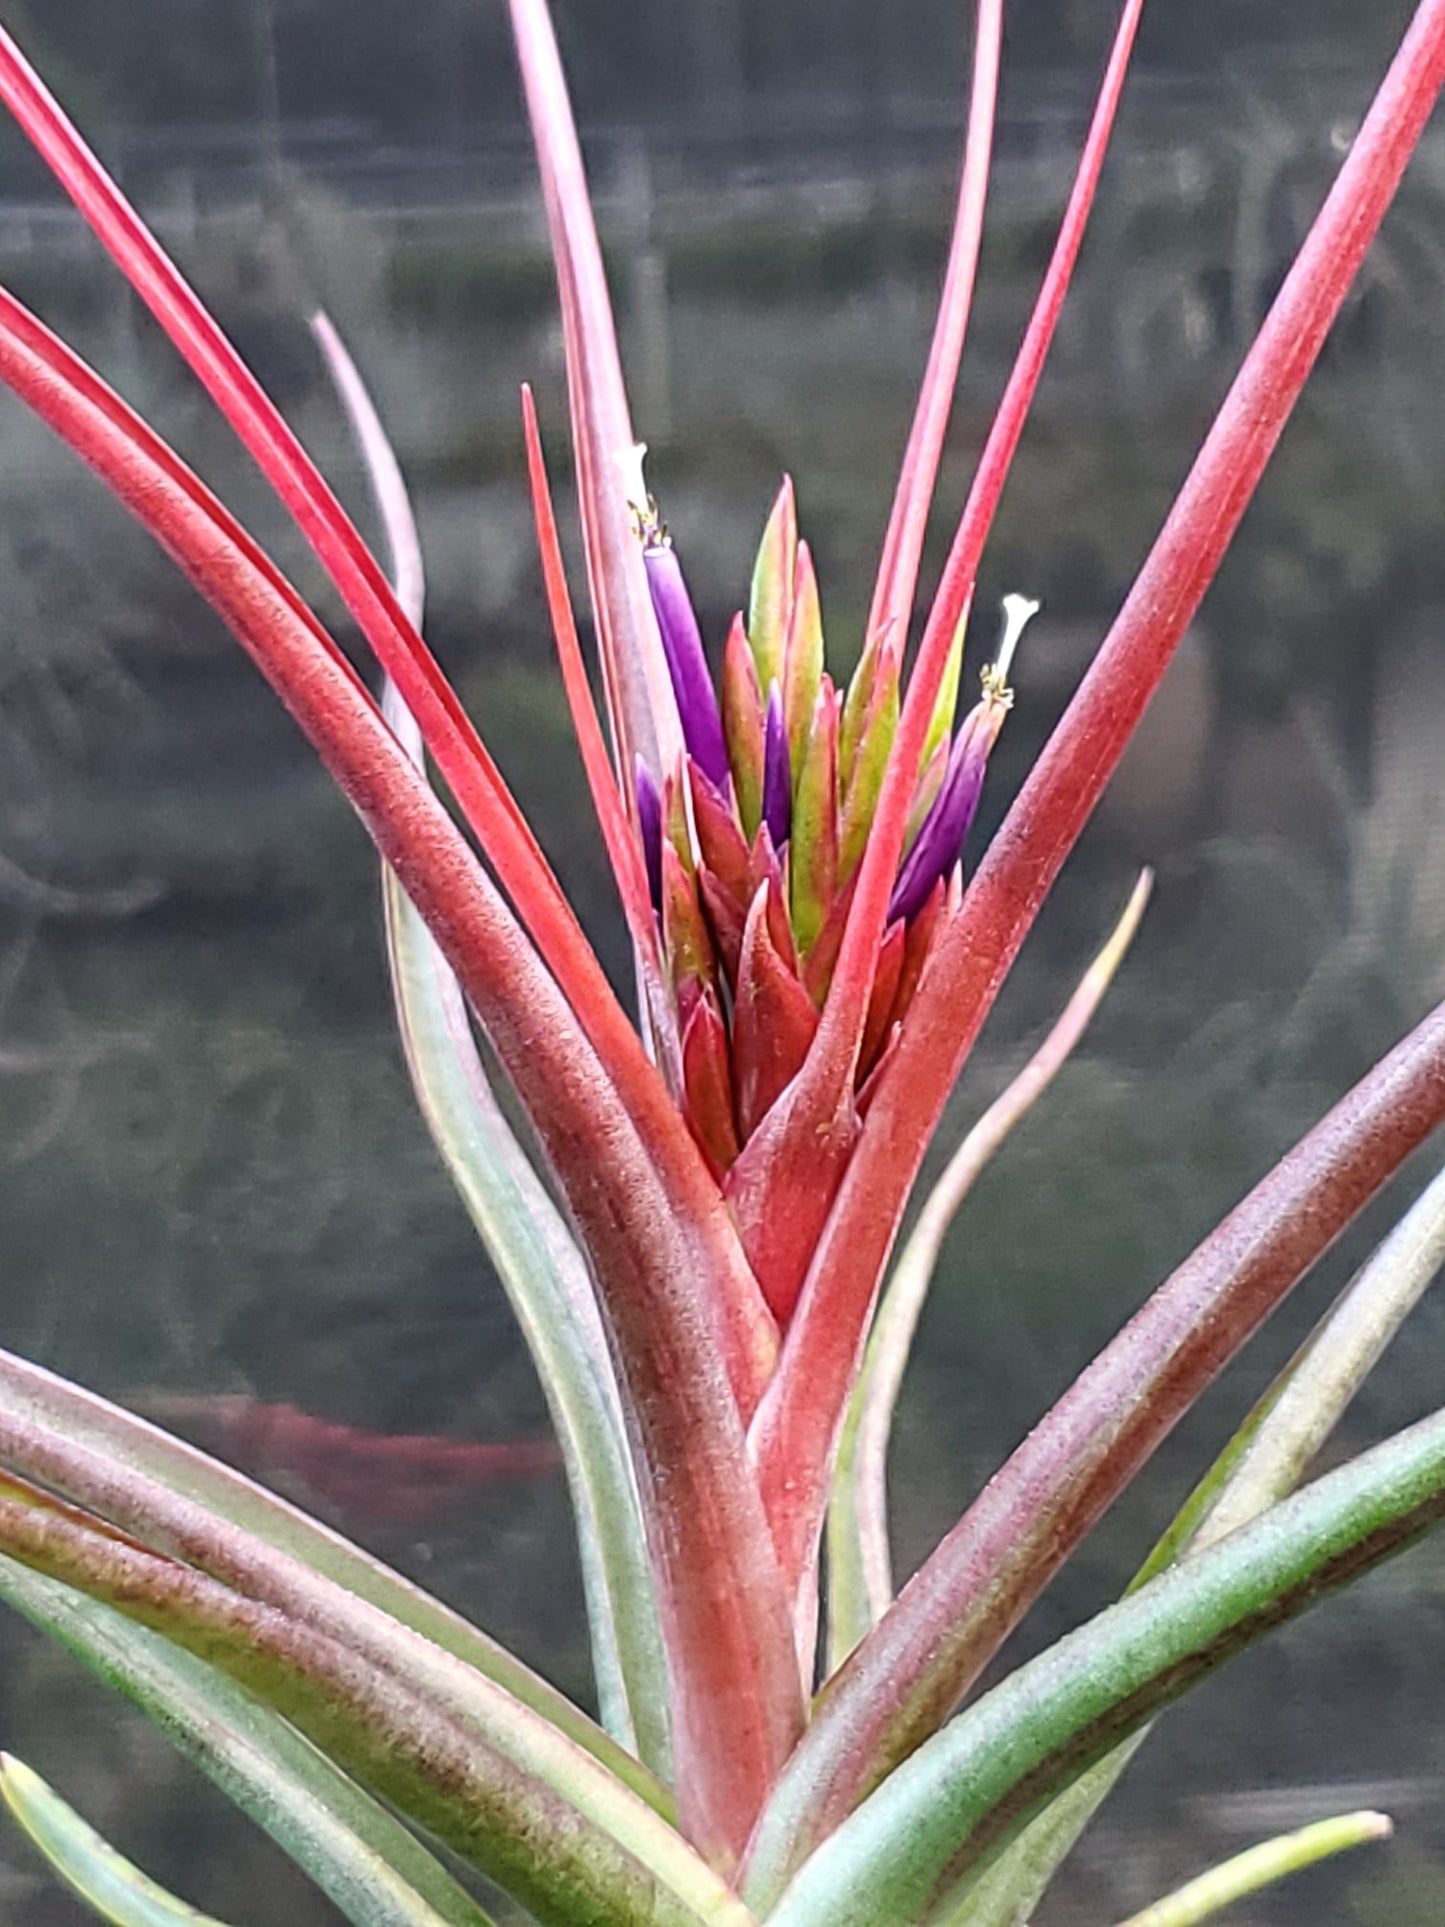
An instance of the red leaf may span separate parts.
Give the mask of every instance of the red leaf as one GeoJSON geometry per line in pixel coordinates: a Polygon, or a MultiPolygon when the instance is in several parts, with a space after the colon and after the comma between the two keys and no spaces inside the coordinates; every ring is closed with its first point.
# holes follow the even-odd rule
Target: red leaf
{"type": "Polygon", "coordinates": [[[695,827],[701,861],[713,874],[718,883],[737,903],[744,919],[753,891],[750,882],[750,850],[730,806],[690,757],[688,767],[695,827]]]}
{"type": "Polygon", "coordinates": [[[350,668],[274,569],[183,465],[90,371],[7,296],[0,295],[0,376],[81,455],[161,542],[236,633],[324,757],[422,913],[478,1014],[559,1179],[600,1286],[623,1365],[623,1391],[635,1424],[644,1507],[678,1690],[704,1764],[718,1705],[733,1707],[740,1762],[715,1762],[696,1796],[702,1821],[737,1836],[767,1762],[776,1761],[802,1723],[791,1615],[755,1483],[747,1468],[739,1417],[751,1411],[776,1355],[776,1335],[714,1181],[650,1065],[647,1074],[670,1119],[665,1136],[644,1137],[575,1015],[443,805],[418,773],[350,668]]]}
{"type": "Polygon", "coordinates": [[[736,898],[723,886],[712,872],[702,868],[697,879],[699,892],[723,971],[730,988],[735,991],[746,923],[746,905],[740,907],[736,898]]]}
{"type": "Polygon", "coordinates": [[[725,644],[721,689],[722,722],[738,804],[738,815],[746,838],[754,837],[761,821],[763,795],[765,702],[741,613],[734,618],[725,644]]]}
{"type": "Polygon", "coordinates": [[[820,1009],[824,1003],[845,930],[852,894],[852,880],[835,895],[826,920],[802,969],[803,981],[815,1006],[820,1009]]]}
{"type": "Polygon", "coordinates": [[[1021,349],[979,465],[918,653],[891,759],[859,871],[859,884],[819,1036],[818,1051],[828,1057],[828,1081],[836,1079],[839,1059],[856,1048],[866,1019],[872,975],[886,923],[919,761],[956,631],[971,596],[978,560],[1051,343],[1082,240],[1126,74],[1142,0],[1125,0],[1110,60],[1053,255],[1021,349]]]}
{"type": "Polygon", "coordinates": [[[704,991],[685,1027],[682,1047],[688,1121],[718,1181],[737,1159],[739,1144],[734,1107],[727,1031],[712,991],[704,991]]]}
{"type": "Polygon", "coordinates": [[[522,392],[524,426],[531,491],[548,605],[567,699],[598,821],[623,906],[646,996],[646,1008],[660,1046],[659,1055],[676,1065],[679,1042],[670,1015],[671,1001],[662,991],[662,961],[641,848],[625,814],[596,713],[576,631],[531,392],[525,385],[522,392]]]}
{"type": "MultiPolygon", "coordinates": [[[[890,1014],[890,1023],[901,1024],[911,1008],[925,968],[946,920],[947,898],[952,885],[939,878],[923,908],[908,927],[897,990],[890,1014]]],[[[953,877],[959,874],[956,866],[953,877]]]]}
{"type": "Polygon", "coordinates": [[[708,986],[714,981],[715,971],[712,947],[706,923],[703,918],[695,881],[687,872],[672,845],[665,842],[662,849],[663,910],[663,932],[669,970],[675,989],[679,991],[691,982],[708,986]]]}
{"type": "MultiPolygon", "coordinates": [[[[786,1568],[812,1555],[825,1496],[835,1418],[847,1394],[862,1329],[919,1163],[960,1067],[1051,884],[1110,776],[1227,546],[1419,137],[1445,77],[1445,0],[1425,0],[1283,288],[1113,629],[980,864],[957,915],[944,933],[873,1102],[858,1147],[816,1252],[778,1370],[753,1431],[766,1497],[786,1568]]],[[[857,903],[812,1055],[822,1054],[859,912],[857,903]]],[[[1110,66],[1116,77],[1133,11],[1129,9],[1110,66]]]]}
{"type": "Polygon", "coordinates": [[[767,903],[769,885],[761,886],[754,897],[745,928],[738,977],[733,1029],[733,1051],[739,1123],[743,1140],[749,1139],[802,1064],[817,1024],[817,1014],[800,982],[776,949],[769,927],[767,903]]]}
{"type": "Polygon", "coordinates": [[[602,259],[588,198],[587,184],[552,26],[543,0],[511,0],[511,19],[542,182],[560,301],[579,503],[611,721],[625,783],[630,783],[636,754],[659,776],[678,763],[684,746],[676,702],[653,612],[628,499],[628,463],[635,445],[602,259]]]}
{"type": "Polygon", "coordinates": [[[903,922],[890,926],[881,947],[859,1061],[859,1077],[866,1080],[893,1027],[895,1003],[903,970],[908,932],[903,922]]]}
{"type": "Polygon", "coordinates": [[[869,645],[882,641],[895,668],[903,661],[921,552],[946,429],[951,411],[975,282],[990,167],[1002,32],[1003,0],[979,0],[976,17],[972,92],[962,175],[945,279],[926,370],[890,516],[865,636],[869,645]]]}

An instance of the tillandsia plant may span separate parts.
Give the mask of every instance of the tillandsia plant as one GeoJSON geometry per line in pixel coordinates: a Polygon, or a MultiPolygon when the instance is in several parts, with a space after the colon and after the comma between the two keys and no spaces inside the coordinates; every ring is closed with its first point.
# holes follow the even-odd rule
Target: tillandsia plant
{"type": "MultiPolygon", "coordinates": [[[[545,589],[576,733],[636,960],[637,1022],[609,983],[496,767],[422,639],[422,571],[403,484],[357,371],[324,319],[318,339],[367,457],[390,554],[374,557],[276,409],[8,37],[0,35],[0,94],[311,540],[386,678],[378,700],[283,574],[168,446],[13,296],[0,290],[0,374],[156,536],[245,646],[333,771],[382,853],[397,1011],[419,1101],[534,1348],[573,1493],[592,1628],[598,1720],[434,1600],[258,1487],[132,1416],[16,1358],[0,1361],[0,1593],[150,1712],[362,1924],[482,1923],[468,1868],[543,1923],[1020,1924],[1159,1708],[1242,1645],[1412,1540],[1445,1511],[1445,1413],[1300,1488],[1314,1452],[1443,1256],[1445,1181],[1430,1187],[1238,1433],[1125,1599],[979,1694],[975,1685],[1044,1587],[1185,1411],[1347,1224],[1445,1117],[1445,1008],[1423,1019],[1183,1262],[1039,1423],[900,1592],[889,1568],[884,1470],[888,1420],[939,1240],[978,1170],[1074,1045],[1128,944],[1148,880],[1032,1063],[959,1148],[881,1289],[926,1146],[1009,967],[1198,607],[1430,114],[1445,73],[1445,0],[1424,0],[1135,585],[1055,731],[971,874],[960,867],[1030,605],[1014,600],[974,701],[962,697],[964,636],[982,550],[1077,260],[1142,7],[1126,0],[1052,260],[914,647],[920,557],[963,345],[988,185],[1003,0],[978,0],[967,149],[940,313],[855,670],[840,683],[827,668],[815,571],[786,482],[767,520],[750,593],[714,668],[636,445],[564,82],[543,0],[511,0],[560,288],[575,468],[607,726],[597,716],[574,622],[531,397],[522,416],[545,589]],[[525,1156],[487,1082],[474,1021],[527,1121],[539,1166],[525,1156]],[[428,756],[461,821],[428,786],[428,756]]],[[[146,1924],[195,1918],[113,1853],[24,1766],[7,1763],[0,1791],[68,1880],[108,1919],[146,1924]]],[[[1274,1844],[1183,1889],[1147,1918],[1186,1923],[1278,1873],[1382,1830],[1364,1814],[1274,1844]]]]}

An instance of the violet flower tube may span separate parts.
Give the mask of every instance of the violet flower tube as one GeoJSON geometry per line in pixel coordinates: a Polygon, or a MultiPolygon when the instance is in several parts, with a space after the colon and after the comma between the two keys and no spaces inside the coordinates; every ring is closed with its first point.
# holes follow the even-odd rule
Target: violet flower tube
{"type": "Polygon", "coordinates": [[[661,795],[656,780],[641,756],[634,758],[634,776],[639,830],[651,899],[654,910],[660,914],[662,899],[662,828],[663,808],[661,795]]]}
{"type": "Polygon", "coordinates": [[[889,904],[888,921],[911,920],[922,909],[937,879],[947,876],[959,859],[980,800],[988,757],[1007,713],[1008,702],[987,693],[965,721],[955,741],[941,787],[900,870],[889,904]]]}
{"type": "Polygon", "coordinates": [[[676,698],[686,747],[700,770],[725,795],[731,778],[717,697],[696,618],[679,563],[668,536],[654,520],[642,527],[644,561],[648,586],[676,698]]]}
{"type": "Polygon", "coordinates": [[[1003,599],[1004,627],[996,662],[983,670],[981,699],[965,720],[953,744],[942,785],[901,868],[890,901],[888,921],[911,920],[921,910],[937,880],[948,875],[960,858],[980,800],[988,759],[1014,699],[1006,681],[1017,644],[1040,604],[1022,596],[1010,595],[1003,599]]]}
{"type": "Polygon", "coordinates": [[[791,835],[792,779],[788,739],[782,695],[778,682],[774,680],[770,686],[765,721],[764,772],[762,812],[776,850],[780,851],[791,835]]]}

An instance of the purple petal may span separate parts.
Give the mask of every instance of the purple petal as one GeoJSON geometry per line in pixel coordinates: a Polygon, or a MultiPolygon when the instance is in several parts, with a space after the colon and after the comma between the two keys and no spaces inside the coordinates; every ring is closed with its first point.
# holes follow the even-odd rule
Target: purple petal
{"type": "Polygon", "coordinates": [[[638,823],[653,909],[660,914],[662,897],[662,798],[656,781],[645,762],[637,756],[634,767],[638,823]]]}
{"type": "Polygon", "coordinates": [[[775,679],[770,686],[765,723],[763,809],[763,820],[767,824],[775,850],[780,850],[791,834],[792,782],[788,739],[782,694],[778,683],[775,679]]]}
{"type": "Polygon", "coordinates": [[[900,870],[890,901],[888,920],[910,920],[920,912],[937,880],[949,874],[962,855],[963,845],[979,804],[989,755],[1006,712],[1003,705],[986,699],[971,712],[955,740],[942,785],[900,870]]]}
{"type": "Polygon", "coordinates": [[[726,791],[730,773],[717,698],[698,625],[676,555],[665,535],[649,535],[643,551],[649,589],[678,706],[684,740],[693,759],[720,791],[726,791]]]}

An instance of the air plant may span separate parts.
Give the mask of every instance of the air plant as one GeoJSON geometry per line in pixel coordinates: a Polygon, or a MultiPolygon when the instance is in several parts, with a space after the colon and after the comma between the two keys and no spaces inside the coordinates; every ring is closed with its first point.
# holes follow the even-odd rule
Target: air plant
{"type": "MultiPolygon", "coordinates": [[[[978,0],[967,150],[941,308],[856,668],[844,686],[828,670],[815,571],[784,483],[716,680],[671,539],[641,470],[564,82],[543,0],[510,0],[560,286],[575,467],[607,725],[596,714],[572,612],[531,397],[522,417],[547,599],[581,752],[636,959],[637,1022],[611,987],[491,758],[421,638],[423,583],[403,485],[357,372],[324,320],[319,340],[367,457],[390,551],[383,568],[218,327],[6,36],[0,35],[0,94],[308,536],[386,677],[378,701],[288,580],[162,440],[10,294],[0,291],[0,378],[84,458],[220,612],[334,772],[382,853],[397,1013],[418,1099],[535,1351],[574,1499],[594,1647],[597,1720],[470,1625],[280,1500],[137,1418],[15,1358],[0,1361],[0,1593],[155,1716],[359,1923],[482,1923],[471,1868],[542,1922],[814,1926],[1022,1922],[1157,1710],[1242,1645],[1415,1538],[1445,1510],[1445,1413],[1299,1488],[1313,1454],[1443,1255],[1445,1183],[1429,1189],[1234,1439],[1126,1598],[980,1694],[976,1682],[1045,1586],[1179,1418],[1346,1225],[1445,1117],[1445,1008],[1428,1015],[1187,1257],[1016,1450],[900,1592],[889,1569],[884,1464],[888,1418],[940,1236],[980,1166],[1072,1048],[1126,947],[1143,889],[1031,1066],[961,1147],[879,1295],[926,1147],[1003,979],[1200,602],[1424,127],[1445,74],[1445,0],[1424,1],[1130,594],[1062,719],[971,874],[961,867],[1027,606],[1013,603],[977,699],[955,718],[978,563],[1077,259],[1143,5],[1126,0],[1051,263],[917,641],[909,648],[922,545],[963,345],[988,179],[1003,0],[978,0]],[[525,1116],[546,1183],[505,1121],[477,1054],[476,1022],[525,1116]],[[428,785],[428,756],[455,799],[455,818],[428,785]]],[[[7,1764],[0,1792],[69,1880],[113,1921],[188,1919],[20,1765],[7,1764]]],[[[1192,1921],[1227,1896],[1381,1829],[1357,1815],[1181,1891],[1154,1918],[1192,1921]]]]}

